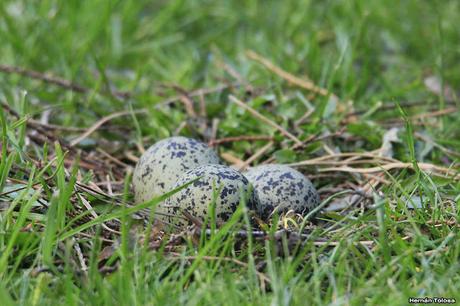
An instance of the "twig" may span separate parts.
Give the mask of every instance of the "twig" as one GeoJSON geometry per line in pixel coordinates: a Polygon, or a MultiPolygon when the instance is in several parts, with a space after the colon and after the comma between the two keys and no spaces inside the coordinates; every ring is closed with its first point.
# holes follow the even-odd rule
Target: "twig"
{"type": "Polygon", "coordinates": [[[190,117],[195,118],[197,117],[197,115],[194,109],[194,105],[193,101],[190,97],[189,93],[184,89],[181,87],[177,85],[172,85],[173,89],[180,93],[181,95],[179,99],[184,105],[185,109],[187,113],[190,117]]]}
{"type": "Polygon", "coordinates": [[[246,92],[250,93],[254,92],[254,88],[245,80],[243,76],[230,65],[221,60],[219,60],[215,63],[217,63],[218,67],[223,69],[229,73],[234,79],[238,81],[239,84],[244,84],[246,92]]]}
{"type": "Polygon", "coordinates": [[[260,113],[243,102],[239,100],[234,96],[230,94],[229,98],[232,102],[236,104],[246,110],[253,115],[253,116],[262,121],[281,132],[283,135],[289,138],[299,145],[302,145],[302,142],[295,136],[276,123],[266,117],[260,113]]]}
{"type": "Polygon", "coordinates": [[[325,96],[332,95],[327,89],[319,87],[309,80],[305,80],[297,77],[290,73],[278,67],[273,64],[267,59],[263,57],[251,50],[245,52],[249,58],[256,61],[260,63],[273,72],[290,83],[313,92],[325,96]]]}
{"type": "MultiPolygon", "coordinates": [[[[414,122],[411,124],[415,125],[428,126],[438,127],[437,126],[436,124],[431,124],[428,122],[423,122],[422,120],[428,118],[438,117],[447,115],[449,114],[458,112],[458,108],[456,107],[451,107],[444,109],[435,111],[433,110],[426,113],[419,114],[409,117],[409,121],[414,122]],[[418,122],[422,121],[422,123],[418,122]]],[[[391,119],[379,120],[376,122],[383,125],[387,125],[392,127],[398,124],[404,123],[404,120],[396,118],[395,119],[391,119]]]]}
{"type": "MultiPolygon", "coordinates": [[[[324,172],[337,171],[353,173],[360,173],[364,174],[373,173],[392,170],[393,169],[413,169],[414,164],[410,163],[399,162],[395,163],[390,163],[375,167],[365,168],[355,168],[346,166],[325,168],[319,169],[320,172],[324,172]]],[[[442,174],[448,175],[455,179],[460,175],[457,171],[442,167],[427,163],[418,163],[418,167],[423,170],[427,171],[431,170],[435,171],[434,174],[444,173],[442,174]]]]}
{"type": "Polygon", "coordinates": [[[123,162],[111,155],[107,152],[101,148],[97,148],[96,150],[100,153],[106,157],[111,161],[120,166],[126,168],[131,166],[123,162]]]}
{"type": "MultiPolygon", "coordinates": [[[[318,135],[310,135],[307,139],[303,140],[301,145],[297,144],[297,143],[293,145],[288,149],[293,150],[297,150],[301,148],[310,143],[323,140],[326,139],[342,135],[346,128],[342,128],[342,129],[334,133],[332,133],[320,136],[318,135]]],[[[263,164],[269,164],[275,161],[277,159],[273,156],[271,156],[271,157],[264,161],[263,164]]]]}
{"type": "MultiPolygon", "coordinates": [[[[78,193],[77,188],[75,188],[76,194],[79,199],[92,216],[97,219],[99,217],[98,215],[92,207],[90,203],[83,197],[78,193]]],[[[118,231],[114,230],[109,227],[104,223],[102,223],[102,227],[108,231],[109,231],[115,234],[119,235],[122,234],[118,231]]]]}
{"type": "Polygon", "coordinates": [[[314,109],[311,109],[309,110],[300,118],[294,122],[294,125],[297,127],[304,123],[311,115],[314,111],[314,109]]]}
{"type": "Polygon", "coordinates": [[[312,159],[289,164],[287,165],[293,167],[312,165],[316,165],[318,162],[337,159],[338,158],[355,157],[355,156],[363,158],[371,158],[381,160],[383,161],[394,162],[398,160],[382,156],[377,155],[372,152],[352,152],[348,153],[338,153],[331,155],[327,155],[312,159]]]}
{"type": "MultiPolygon", "coordinates": [[[[313,159],[289,164],[288,165],[292,167],[319,165],[339,165],[339,167],[332,167],[319,169],[320,172],[327,172],[336,171],[366,174],[373,173],[377,173],[394,169],[413,169],[413,163],[405,163],[395,159],[377,155],[377,154],[370,152],[366,152],[364,153],[343,153],[328,155],[313,159]],[[344,158],[346,157],[372,158],[369,160],[363,160],[358,162],[367,163],[381,163],[381,165],[368,168],[357,168],[349,167],[348,165],[352,160],[350,159],[342,161],[335,161],[336,158],[344,158]]],[[[427,171],[431,170],[435,171],[435,174],[443,173],[445,175],[449,175],[455,179],[459,175],[457,170],[456,170],[434,165],[429,163],[418,163],[419,168],[427,171]]],[[[354,158],[353,161],[355,163],[359,161],[354,158]]]]}
{"type": "MultiPolygon", "coordinates": [[[[425,106],[430,103],[426,101],[421,100],[423,101],[414,101],[400,102],[399,105],[404,108],[410,108],[414,107],[425,106]]],[[[394,111],[395,109],[395,104],[393,103],[385,103],[378,108],[379,111],[394,111]]],[[[350,117],[364,114],[369,110],[367,109],[362,109],[364,110],[359,110],[347,113],[344,117],[350,117]]],[[[451,101],[446,101],[446,104],[451,105],[455,104],[451,101]]],[[[432,108],[429,112],[434,111],[432,108]]]]}
{"type": "MultiPolygon", "coordinates": [[[[106,177],[106,181],[107,191],[110,196],[114,196],[112,187],[109,175],[107,173],[106,177]]],[[[97,184],[95,185],[99,187],[97,184]]]]}
{"type": "MultiPolygon", "coordinates": [[[[15,73],[23,76],[49,83],[74,92],[81,93],[86,93],[91,92],[91,89],[65,79],[45,73],[23,68],[0,64],[0,72],[11,74],[15,73]]],[[[206,95],[221,91],[230,87],[240,87],[239,83],[235,83],[231,84],[226,84],[220,85],[214,88],[206,89],[199,89],[192,91],[188,94],[189,97],[193,97],[202,95],[206,95]]],[[[177,102],[181,99],[182,95],[172,97],[154,106],[157,108],[177,102]]],[[[124,91],[111,91],[111,95],[121,99],[126,99],[131,97],[132,93],[124,91]]]]}
{"type": "Polygon", "coordinates": [[[128,152],[125,152],[125,157],[129,160],[130,160],[135,163],[137,163],[138,162],[140,158],[135,155],[130,151],[126,151],[128,152]]]}
{"type": "MultiPolygon", "coordinates": [[[[38,80],[51,84],[56,85],[65,89],[80,93],[87,93],[91,91],[90,89],[62,78],[60,77],[54,76],[48,73],[44,73],[40,72],[19,67],[12,66],[0,64],[0,71],[6,73],[11,74],[15,73],[23,76],[38,80]]],[[[125,99],[130,97],[132,93],[118,91],[114,91],[110,93],[119,98],[125,99]]]]}
{"type": "MultiPolygon", "coordinates": [[[[318,246],[337,246],[344,242],[338,241],[315,241],[314,240],[313,245],[318,246]]],[[[357,241],[356,244],[359,244],[365,246],[372,246],[376,243],[373,241],[357,241]]]]}
{"type": "Polygon", "coordinates": [[[212,123],[211,131],[210,135],[210,139],[209,142],[213,142],[217,137],[218,130],[220,121],[218,118],[213,118],[212,123]]]}
{"type": "Polygon", "coordinates": [[[186,121],[182,121],[174,131],[173,135],[177,136],[178,135],[179,135],[182,130],[187,126],[188,122],[186,121]]]}
{"type": "MultiPolygon", "coordinates": [[[[214,88],[204,89],[200,89],[194,90],[188,93],[188,95],[190,98],[203,95],[207,95],[221,91],[227,89],[231,87],[238,87],[241,85],[239,84],[236,83],[232,84],[225,84],[217,86],[214,88]]],[[[180,99],[182,95],[178,95],[167,99],[155,105],[155,109],[159,109],[160,108],[174,103],[180,100],[180,99]]]]}
{"type": "Polygon", "coordinates": [[[260,135],[250,136],[245,135],[241,136],[231,137],[216,139],[209,141],[208,145],[210,146],[214,146],[219,145],[225,143],[231,142],[248,141],[257,141],[261,140],[266,141],[270,140],[271,142],[274,138],[272,136],[264,135],[260,135]]]}
{"type": "Polygon", "coordinates": [[[52,84],[77,92],[84,93],[88,92],[89,90],[82,86],[71,82],[62,78],[50,75],[51,74],[43,73],[23,68],[17,67],[1,64],[0,67],[0,71],[5,73],[12,74],[17,74],[31,78],[39,80],[52,84]]]}
{"type": "Polygon", "coordinates": [[[146,114],[148,110],[142,109],[141,110],[129,111],[125,111],[117,112],[102,118],[94,124],[78,137],[70,142],[69,146],[72,147],[76,145],[86,138],[94,132],[101,126],[107,122],[115,118],[132,114],[132,113],[139,114],[146,114]]]}
{"type": "Polygon", "coordinates": [[[220,155],[222,159],[223,159],[229,163],[234,165],[239,168],[244,164],[244,161],[227,152],[222,152],[220,155]]]}
{"type": "Polygon", "coordinates": [[[412,116],[408,119],[413,120],[419,120],[421,119],[434,117],[441,116],[456,112],[458,111],[458,108],[456,107],[450,107],[442,110],[434,111],[428,113],[424,113],[412,116]]]}
{"type": "Polygon", "coordinates": [[[38,125],[43,127],[44,128],[48,129],[65,131],[70,132],[83,132],[87,129],[83,128],[81,128],[69,126],[70,127],[46,123],[41,122],[33,119],[28,117],[27,122],[33,125],[38,125]]]}
{"type": "Polygon", "coordinates": [[[86,275],[88,270],[88,268],[85,262],[84,256],[81,249],[79,244],[78,243],[75,238],[72,238],[72,239],[74,243],[74,248],[77,254],[78,259],[80,263],[82,272],[86,275]]]}
{"type": "Polygon", "coordinates": [[[240,166],[239,165],[239,170],[242,171],[246,169],[248,165],[249,165],[254,161],[256,160],[261,156],[267,151],[273,147],[274,143],[275,142],[271,141],[261,148],[249,158],[240,166]]]}
{"type": "Polygon", "coordinates": [[[205,118],[207,117],[206,102],[204,96],[205,95],[201,93],[199,96],[199,103],[200,109],[199,113],[200,117],[205,118]]]}

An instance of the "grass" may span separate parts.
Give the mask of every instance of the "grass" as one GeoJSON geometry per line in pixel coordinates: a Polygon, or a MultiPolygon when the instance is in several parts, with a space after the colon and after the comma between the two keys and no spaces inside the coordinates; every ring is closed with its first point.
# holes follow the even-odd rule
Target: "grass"
{"type": "Polygon", "coordinates": [[[0,173],[0,299],[3,305],[166,305],[170,304],[341,305],[407,305],[409,297],[441,296],[460,299],[459,193],[460,124],[458,90],[460,85],[458,16],[460,11],[459,1],[172,1],[38,1],[5,0],[0,2],[0,116],[2,127],[0,173]],[[243,206],[223,228],[210,235],[186,232],[179,237],[161,233],[151,222],[142,222],[139,207],[131,207],[130,171],[143,147],[177,133],[206,141],[225,140],[216,148],[227,163],[240,165],[249,159],[253,165],[267,161],[300,165],[319,190],[324,206],[318,215],[301,219],[287,215],[266,225],[264,240],[257,237],[243,238],[234,233],[248,230],[249,218],[243,206]],[[281,128],[266,124],[228,98],[231,94],[281,128]],[[300,247],[276,231],[283,228],[292,236],[303,228],[300,247]],[[72,147],[68,145],[102,118],[108,119],[72,147]],[[307,144],[299,149],[283,132],[288,131],[307,144]],[[257,140],[237,141],[240,136],[264,136],[257,140]],[[312,94],[320,87],[328,94],[312,94]],[[291,75],[280,75],[279,67],[291,75]]]}

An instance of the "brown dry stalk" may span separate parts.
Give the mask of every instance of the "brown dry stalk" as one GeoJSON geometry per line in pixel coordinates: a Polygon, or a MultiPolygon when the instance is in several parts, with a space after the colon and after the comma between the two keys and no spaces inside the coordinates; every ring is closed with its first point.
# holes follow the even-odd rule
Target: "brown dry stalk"
{"type": "MultiPolygon", "coordinates": [[[[303,147],[308,144],[314,142],[315,142],[329,138],[342,135],[346,128],[342,128],[342,129],[334,133],[324,135],[320,136],[318,135],[310,135],[308,138],[303,141],[301,145],[300,145],[296,143],[288,149],[292,150],[296,150],[303,147]]],[[[275,161],[277,159],[273,156],[271,156],[271,157],[263,161],[263,164],[269,164],[275,161]]]]}
{"type": "Polygon", "coordinates": [[[123,111],[114,113],[109,115],[102,118],[85,131],[84,133],[70,142],[69,146],[72,147],[76,145],[93,133],[98,129],[104,124],[109,121],[115,118],[132,114],[146,114],[148,110],[142,109],[141,110],[129,111],[123,111]]]}
{"type": "Polygon", "coordinates": [[[273,137],[268,135],[253,135],[255,136],[249,135],[243,135],[241,136],[229,137],[218,139],[214,139],[210,141],[209,141],[208,145],[210,146],[214,146],[219,145],[225,143],[231,142],[248,141],[257,141],[261,140],[265,141],[269,141],[273,140],[273,137]]]}
{"type": "Polygon", "coordinates": [[[190,117],[195,118],[197,117],[196,113],[194,109],[193,102],[188,96],[184,95],[183,94],[180,98],[180,100],[183,104],[185,108],[186,112],[190,117]]]}
{"type": "Polygon", "coordinates": [[[71,82],[62,78],[51,75],[47,73],[43,73],[23,68],[1,64],[0,67],[0,71],[5,73],[12,74],[17,74],[31,78],[39,80],[52,84],[77,92],[84,93],[88,92],[89,90],[82,86],[71,82]]]}
{"type": "Polygon", "coordinates": [[[222,158],[229,163],[234,165],[239,168],[244,164],[244,161],[227,152],[224,152],[220,154],[221,158],[222,158]]]}
{"type": "MultiPolygon", "coordinates": [[[[82,93],[87,93],[91,91],[91,89],[84,87],[80,85],[67,80],[60,77],[55,76],[48,73],[44,73],[24,68],[0,64],[0,71],[6,73],[11,74],[15,73],[29,78],[38,80],[61,87],[75,92],[82,93]]],[[[130,97],[131,93],[127,92],[117,91],[113,91],[110,93],[119,98],[125,99],[130,97]]]]}
{"type": "MultiPolygon", "coordinates": [[[[383,162],[399,162],[396,160],[391,158],[380,156],[372,152],[354,152],[352,153],[339,153],[327,155],[312,159],[298,162],[289,164],[289,166],[296,167],[300,166],[315,165],[319,163],[325,162],[326,164],[332,162],[329,160],[333,160],[341,158],[353,157],[355,161],[355,157],[364,158],[369,158],[379,160],[383,162]]],[[[347,161],[344,161],[341,163],[346,164],[347,161]]]]}
{"type": "Polygon", "coordinates": [[[305,161],[298,163],[289,164],[289,166],[300,166],[313,165],[320,166],[318,165],[329,166],[338,166],[349,165],[364,164],[375,163],[377,164],[382,162],[382,160],[380,159],[371,159],[355,160],[351,160],[335,161],[327,160],[319,161],[315,159],[311,159],[313,160],[305,161]],[[302,163],[302,165],[298,164],[302,163]]]}
{"type": "Polygon", "coordinates": [[[132,151],[127,151],[125,152],[124,153],[125,158],[135,163],[137,163],[139,161],[139,157],[135,156],[132,151]]]}
{"type": "MultiPolygon", "coordinates": [[[[315,241],[314,240],[313,245],[318,246],[338,246],[343,242],[337,241],[315,241]]],[[[355,244],[359,244],[365,246],[372,246],[375,244],[374,241],[356,241],[355,244]]]]}
{"type": "Polygon", "coordinates": [[[194,103],[192,99],[191,99],[188,91],[177,85],[172,85],[172,88],[178,92],[181,95],[179,100],[183,103],[187,114],[192,118],[196,118],[197,116],[196,112],[194,108],[194,103]]]}
{"type": "Polygon", "coordinates": [[[458,111],[458,108],[456,107],[450,107],[442,110],[434,111],[428,113],[424,113],[412,116],[408,119],[413,120],[418,120],[426,118],[441,116],[456,112],[458,111]]]}
{"type": "Polygon", "coordinates": [[[46,129],[53,130],[59,130],[69,132],[83,132],[87,129],[83,128],[76,127],[70,126],[62,126],[54,124],[45,123],[35,120],[31,118],[27,118],[27,122],[31,124],[31,125],[40,126],[46,129]]]}
{"type": "MultiPolygon", "coordinates": [[[[353,173],[360,173],[365,174],[372,173],[376,173],[384,171],[388,171],[394,169],[413,169],[414,167],[413,163],[396,162],[394,163],[390,163],[379,166],[367,168],[355,168],[347,166],[334,167],[326,168],[319,169],[320,172],[326,172],[337,171],[353,173]]],[[[433,174],[442,174],[450,176],[454,179],[460,178],[460,174],[457,171],[443,167],[438,166],[428,163],[418,163],[418,167],[422,170],[427,171],[434,171],[433,174]]]]}
{"type": "Polygon", "coordinates": [[[271,141],[261,148],[256,152],[249,158],[245,161],[244,160],[243,164],[238,167],[240,171],[242,171],[246,169],[252,162],[256,160],[261,156],[267,151],[273,147],[274,143],[275,142],[271,141]]]}
{"type": "Polygon", "coordinates": [[[254,109],[232,95],[229,96],[230,101],[231,101],[242,108],[248,111],[251,115],[267,124],[281,132],[283,135],[289,138],[295,142],[300,145],[302,145],[302,141],[301,141],[295,136],[279,125],[263,115],[254,109]]]}
{"type": "MultiPolygon", "coordinates": [[[[414,167],[413,163],[405,163],[395,159],[377,155],[371,152],[366,152],[364,153],[346,153],[332,154],[309,160],[288,164],[289,166],[294,167],[322,165],[333,165],[339,167],[331,167],[318,169],[321,172],[337,172],[335,171],[343,172],[367,174],[374,173],[379,173],[395,169],[413,169],[414,167]],[[366,168],[356,168],[348,166],[352,163],[354,164],[365,163],[369,163],[380,164],[377,166],[366,168]],[[344,160],[338,161],[337,158],[348,158],[344,160]],[[367,159],[360,160],[360,158],[371,158],[367,159]]],[[[427,171],[433,171],[434,174],[439,175],[446,175],[456,179],[460,177],[458,170],[443,167],[428,163],[418,163],[418,167],[422,170],[427,171]]]]}
{"type": "Polygon", "coordinates": [[[309,80],[302,79],[278,67],[265,58],[255,52],[249,49],[246,53],[249,58],[258,62],[282,78],[286,80],[290,83],[313,92],[321,95],[326,96],[330,95],[330,93],[327,89],[319,87],[309,80]]]}
{"type": "MultiPolygon", "coordinates": [[[[44,73],[24,68],[0,64],[0,71],[9,74],[18,74],[22,76],[52,84],[71,91],[84,94],[93,91],[91,89],[57,76],[52,75],[48,73],[44,73]]],[[[188,97],[202,96],[218,92],[231,87],[237,87],[241,85],[237,83],[227,84],[220,85],[214,88],[204,89],[201,88],[188,93],[188,97]]],[[[154,107],[158,108],[180,101],[183,95],[179,95],[167,99],[164,101],[159,103],[154,107]]],[[[121,99],[127,99],[131,97],[132,93],[125,91],[111,91],[109,94],[121,99]]]]}
{"type": "MultiPolygon", "coordinates": [[[[228,84],[218,85],[217,87],[213,88],[202,88],[191,91],[186,94],[191,98],[199,96],[204,96],[225,90],[226,89],[233,87],[238,87],[241,85],[237,83],[232,83],[234,84],[228,84]]],[[[155,105],[155,108],[158,109],[164,106],[166,106],[174,103],[180,100],[183,95],[182,94],[167,99],[155,105]]]]}
{"type": "Polygon", "coordinates": [[[107,152],[101,148],[97,148],[96,150],[103,155],[108,159],[114,163],[122,167],[127,168],[131,166],[121,161],[115,157],[111,155],[107,152]]]}

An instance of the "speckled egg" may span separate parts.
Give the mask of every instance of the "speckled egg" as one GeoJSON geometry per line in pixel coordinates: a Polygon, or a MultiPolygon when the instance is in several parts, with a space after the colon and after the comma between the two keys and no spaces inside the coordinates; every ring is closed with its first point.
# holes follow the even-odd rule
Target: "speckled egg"
{"type": "Polygon", "coordinates": [[[223,222],[229,219],[239,205],[241,195],[249,197],[246,204],[249,209],[254,209],[256,204],[256,197],[247,179],[239,172],[229,167],[222,165],[204,165],[189,171],[183,175],[175,185],[174,188],[179,187],[197,178],[197,180],[166,200],[166,204],[168,215],[163,217],[159,216],[163,221],[179,226],[184,226],[190,223],[185,219],[181,211],[185,210],[193,216],[198,218],[204,220],[210,210],[214,191],[219,191],[216,198],[216,204],[215,209],[217,222],[223,222]]]}
{"type": "Polygon", "coordinates": [[[255,167],[250,169],[244,174],[252,185],[259,200],[257,210],[260,215],[264,218],[268,218],[276,208],[276,211],[280,213],[292,210],[300,214],[308,213],[312,209],[317,206],[320,202],[319,196],[315,188],[310,181],[301,173],[287,166],[283,165],[270,164],[255,167]]]}
{"type": "Polygon", "coordinates": [[[171,137],[160,141],[151,146],[141,157],[133,173],[133,185],[136,203],[141,203],[172,190],[172,187],[183,174],[187,171],[202,165],[211,164],[219,164],[220,160],[215,151],[202,142],[192,139],[184,137],[171,137]]]}

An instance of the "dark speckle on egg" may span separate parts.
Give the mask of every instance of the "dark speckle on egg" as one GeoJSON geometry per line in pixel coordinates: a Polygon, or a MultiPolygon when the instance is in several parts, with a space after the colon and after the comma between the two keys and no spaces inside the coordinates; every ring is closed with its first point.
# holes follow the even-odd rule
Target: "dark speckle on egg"
{"type": "Polygon", "coordinates": [[[174,187],[175,188],[179,187],[197,178],[197,180],[168,199],[164,204],[168,209],[168,214],[176,216],[168,216],[167,222],[180,226],[183,226],[188,224],[176,210],[185,210],[193,216],[198,218],[204,220],[209,212],[213,197],[214,192],[218,192],[216,199],[216,218],[218,222],[223,222],[229,219],[240,203],[240,196],[247,196],[247,202],[246,204],[249,209],[254,209],[257,201],[254,192],[250,190],[248,180],[239,172],[229,167],[221,165],[209,165],[201,166],[187,172],[178,180],[174,187]]]}
{"type": "Polygon", "coordinates": [[[320,201],[319,196],[315,188],[310,181],[301,173],[285,165],[273,165],[264,165],[256,167],[250,169],[244,174],[253,186],[256,194],[259,200],[257,209],[260,215],[264,218],[268,218],[275,209],[280,213],[292,210],[300,214],[305,214],[318,205],[320,201]]]}

